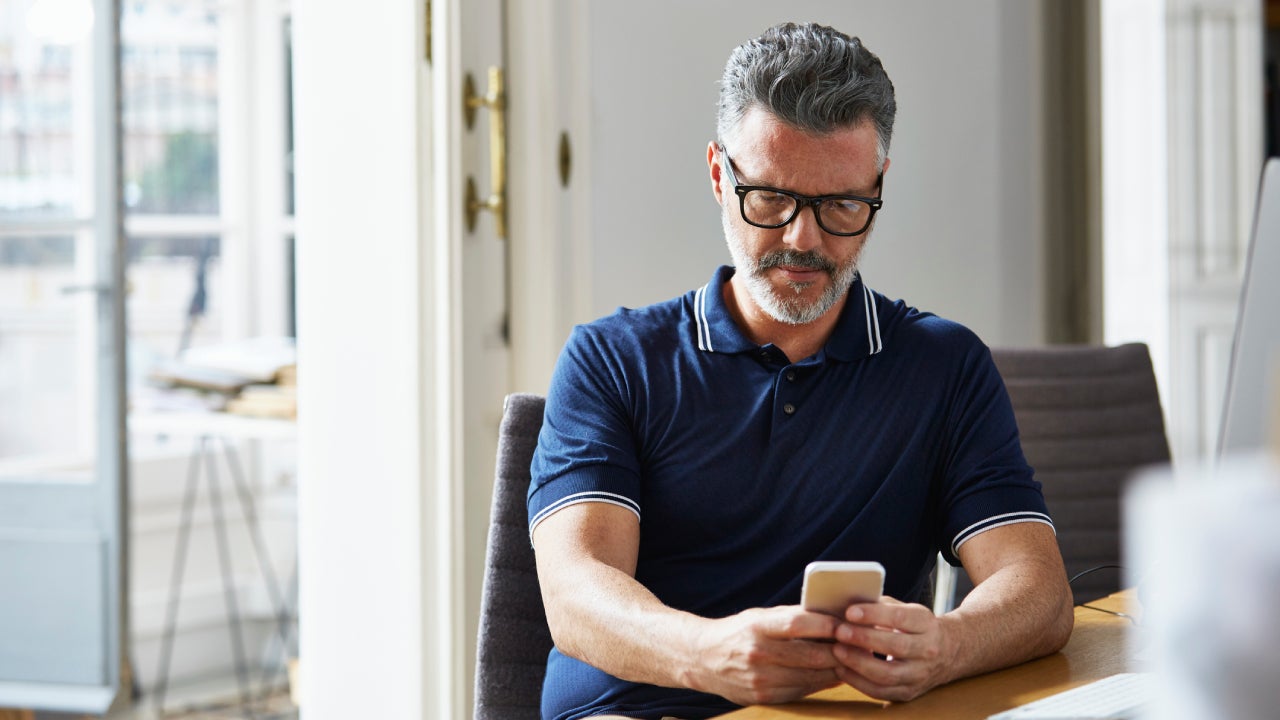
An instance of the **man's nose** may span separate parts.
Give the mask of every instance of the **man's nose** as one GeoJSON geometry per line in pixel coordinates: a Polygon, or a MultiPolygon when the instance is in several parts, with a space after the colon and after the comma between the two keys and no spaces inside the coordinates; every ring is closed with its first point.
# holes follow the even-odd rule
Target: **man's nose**
{"type": "Polygon", "coordinates": [[[797,215],[784,229],[783,241],[798,251],[804,252],[820,246],[824,239],[825,232],[817,222],[816,207],[809,205],[800,209],[797,215]]]}

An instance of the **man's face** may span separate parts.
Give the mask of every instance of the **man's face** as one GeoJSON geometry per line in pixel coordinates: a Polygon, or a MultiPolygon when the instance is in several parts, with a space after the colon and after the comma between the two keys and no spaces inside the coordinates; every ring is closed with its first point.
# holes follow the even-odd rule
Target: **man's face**
{"type": "MultiPolygon", "coordinates": [[[[708,157],[716,196],[722,207],[722,224],[736,271],[733,281],[746,289],[749,300],[774,320],[790,324],[807,324],[823,316],[843,298],[856,276],[858,258],[870,231],[849,238],[830,234],[819,226],[811,208],[803,208],[795,219],[781,228],[767,229],[748,224],[741,215],[738,198],[723,169],[724,155],[711,148],[708,157]]],[[[871,122],[818,137],[782,123],[766,111],[754,108],[746,114],[731,137],[722,138],[740,184],[776,187],[808,195],[854,195],[873,197],[878,194],[877,135],[871,122]]]]}

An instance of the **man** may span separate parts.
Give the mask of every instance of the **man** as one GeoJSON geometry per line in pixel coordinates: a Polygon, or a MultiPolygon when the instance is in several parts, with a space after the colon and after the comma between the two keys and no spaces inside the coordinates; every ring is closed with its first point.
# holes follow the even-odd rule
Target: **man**
{"type": "Polygon", "coordinates": [[[856,265],[880,206],[895,108],[893,88],[878,59],[857,40],[825,26],[786,24],[734,50],[722,78],[717,139],[707,149],[710,177],[734,266],[720,268],[706,286],[666,303],[610,316],[575,329],[558,362],[534,463],[528,515],[554,649],[549,658],[543,698],[544,717],[706,718],[744,704],[785,702],[843,682],[876,698],[905,702],[945,682],[1056,652],[1073,626],[1070,593],[1043,497],[1023,457],[1006,391],[985,346],[965,328],[886,298],[865,286],[856,265]],[[805,612],[798,605],[803,568],[813,560],[879,560],[887,569],[884,599],[850,606],[841,618],[805,612]],[[939,617],[918,603],[937,551],[964,566],[977,586],[959,608],[939,617]]]}

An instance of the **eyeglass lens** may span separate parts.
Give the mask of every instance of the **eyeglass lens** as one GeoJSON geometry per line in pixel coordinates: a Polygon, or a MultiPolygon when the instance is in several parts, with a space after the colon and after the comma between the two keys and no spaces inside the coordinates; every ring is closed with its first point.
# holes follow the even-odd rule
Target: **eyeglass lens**
{"type": "MultiPolygon", "coordinates": [[[[752,224],[775,227],[789,223],[797,211],[797,199],[787,194],[761,189],[753,189],[746,192],[742,199],[742,211],[745,219],[752,224]]],[[[873,210],[868,203],[848,198],[828,198],[814,205],[819,225],[829,232],[840,234],[852,234],[862,231],[869,222],[873,210]]]]}

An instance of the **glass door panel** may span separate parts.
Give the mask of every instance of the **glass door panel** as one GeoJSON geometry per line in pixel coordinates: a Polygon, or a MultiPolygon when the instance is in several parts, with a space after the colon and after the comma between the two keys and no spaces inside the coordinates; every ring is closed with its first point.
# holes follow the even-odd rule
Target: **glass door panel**
{"type": "Polygon", "coordinates": [[[115,700],[120,686],[122,643],[127,624],[121,582],[124,551],[123,323],[118,148],[118,16],[114,0],[0,0],[0,589],[0,706],[80,712],[102,712],[115,700]]]}

